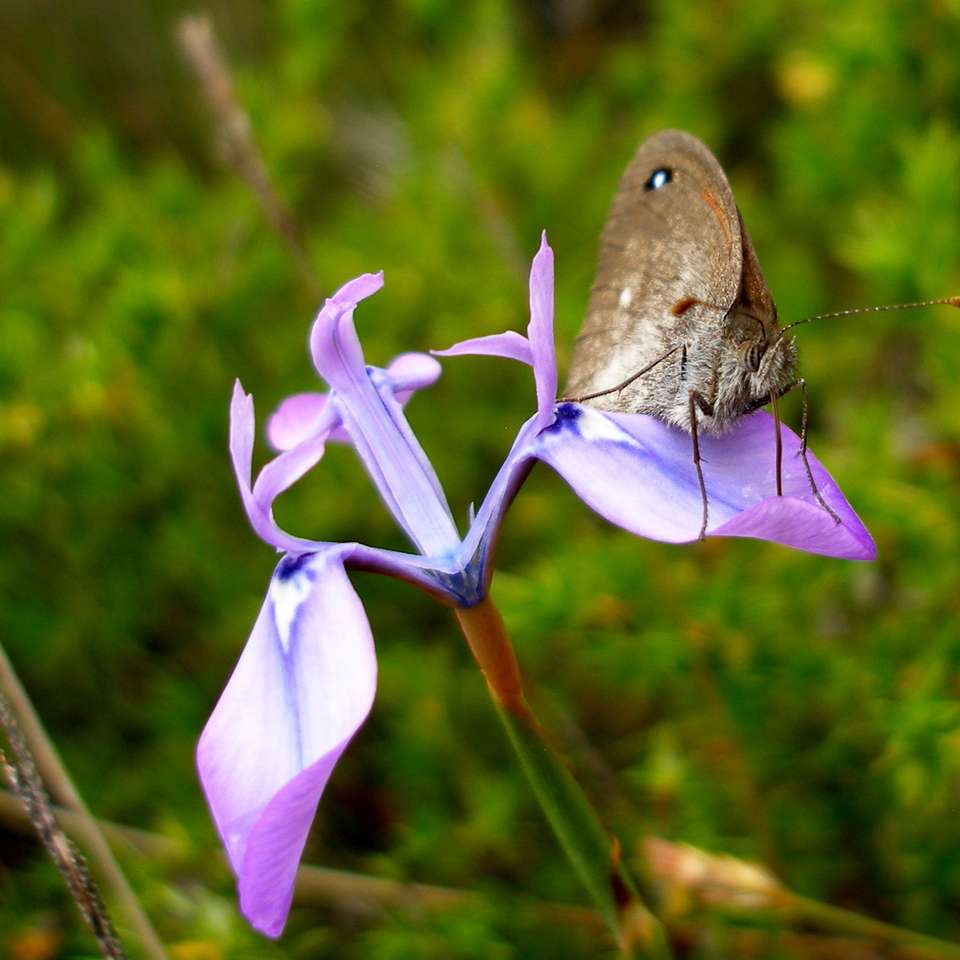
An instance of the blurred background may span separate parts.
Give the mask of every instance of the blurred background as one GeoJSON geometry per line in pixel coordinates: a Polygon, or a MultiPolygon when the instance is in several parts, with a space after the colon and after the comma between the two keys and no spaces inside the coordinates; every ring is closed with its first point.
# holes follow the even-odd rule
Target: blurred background
{"type": "MultiPolygon", "coordinates": [[[[243,922],[193,770],[193,745],[252,627],[275,558],[247,527],[226,456],[227,402],[238,375],[264,415],[286,394],[315,386],[304,340],[319,299],[355,273],[384,268],[387,288],[357,314],[369,361],[526,324],[526,270],[544,227],[557,253],[558,349],[565,362],[586,304],[600,228],[621,172],[640,139],[664,125],[690,129],[712,146],[727,171],[783,319],[850,306],[960,294],[960,1],[800,3],[577,0],[357,3],[225,0],[207,6],[275,190],[292,218],[277,229],[246,182],[175,36],[180,2],[2,0],[0,29],[0,637],[95,814],[164,838],[150,856],[121,851],[124,866],[175,958],[550,958],[607,956],[608,943],[577,914],[558,914],[543,904],[586,902],[523,781],[450,613],[402,583],[356,574],[378,645],[380,680],[375,710],[328,786],[305,861],[390,881],[436,884],[477,894],[440,910],[335,887],[296,906],[279,945],[259,938],[243,922]]],[[[644,837],[657,836],[762,863],[799,893],[949,940],[960,936],[960,313],[937,309],[817,323],[798,331],[802,369],[811,389],[811,443],[876,537],[881,555],[872,566],[818,558],[763,543],[713,541],[686,548],[644,542],[606,525],[540,466],[507,517],[494,587],[542,715],[633,861],[644,837]]],[[[460,518],[483,493],[535,399],[530,372],[516,363],[461,359],[408,412],[460,518]]],[[[92,956],[95,949],[49,860],[8,813],[0,821],[0,955],[18,960],[92,956]]],[[[404,546],[350,450],[337,449],[277,506],[281,524],[306,536],[404,546]]],[[[712,917],[687,926],[686,957],[813,956],[776,935],[751,954],[738,926],[712,917]]]]}

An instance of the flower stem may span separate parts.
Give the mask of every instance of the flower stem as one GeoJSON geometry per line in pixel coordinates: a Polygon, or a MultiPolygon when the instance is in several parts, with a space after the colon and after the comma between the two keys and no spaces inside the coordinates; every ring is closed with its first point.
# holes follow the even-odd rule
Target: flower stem
{"type": "Polygon", "coordinates": [[[960,960],[960,945],[953,944],[824,903],[784,891],[780,898],[774,901],[775,914],[783,920],[784,924],[796,928],[812,926],[823,930],[834,931],[853,937],[858,937],[871,944],[910,952],[915,958],[932,957],[960,960]]]}
{"type": "Polygon", "coordinates": [[[167,960],[166,952],[159,938],[115,858],[96,821],[73,783],[2,646],[0,644],[0,693],[9,703],[40,776],[58,801],[75,812],[79,818],[77,832],[91,859],[125,911],[128,920],[140,940],[145,956],[152,960],[167,960]]]}
{"type": "Polygon", "coordinates": [[[518,663],[500,615],[489,596],[476,606],[456,609],[456,615],[467,642],[482,671],[505,731],[540,805],[563,850],[609,926],[624,956],[666,960],[671,956],[667,937],[658,919],[640,897],[635,884],[620,861],[620,843],[608,833],[592,805],[560,756],[551,748],[524,696],[518,663]]]}
{"type": "Polygon", "coordinates": [[[455,611],[459,624],[474,657],[481,669],[492,697],[497,706],[526,719],[530,723],[536,723],[524,696],[519,666],[499,611],[488,596],[480,603],[471,607],[457,607],[455,611]]]}

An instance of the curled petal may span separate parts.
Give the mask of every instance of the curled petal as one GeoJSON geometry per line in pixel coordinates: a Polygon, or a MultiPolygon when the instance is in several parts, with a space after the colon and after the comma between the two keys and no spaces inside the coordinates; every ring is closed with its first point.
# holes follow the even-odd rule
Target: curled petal
{"type": "Polygon", "coordinates": [[[326,436],[322,429],[317,435],[282,454],[266,465],[255,484],[251,486],[252,453],[255,430],[253,398],[244,391],[240,382],[236,380],[230,407],[230,429],[229,450],[243,505],[254,531],[266,542],[277,549],[294,553],[305,553],[327,548],[327,544],[291,536],[277,526],[272,516],[272,503],[274,498],[308,470],[322,457],[326,436]]]}
{"type": "Polygon", "coordinates": [[[307,438],[294,447],[280,454],[263,467],[253,486],[253,496],[259,507],[269,513],[274,500],[310,470],[322,457],[330,430],[329,425],[321,424],[314,435],[307,438]]]}
{"type": "Polygon", "coordinates": [[[383,285],[383,273],[365,274],[345,284],[324,305],[317,317],[310,335],[310,349],[316,369],[331,387],[339,391],[351,389],[355,379],[365,367],[362,349],[352,322],[352,313],[358,302],[378,291],[383,285]]]}
{"type": "MultiPolygon", "coordinates": [[[[317,392],[305,392],[285,398],[276,409],[267,422],[266,433],[269,444],[278,452],[287,451],[309,439],[316,432],[325,411],[328,395],[317,392]]],[[[349,439],[340,427],[333,427],[327,439],[349,443],[349,439]]]]}
{"type": "Polygon", "coordinates": [[[342,285],[333,295],[330,299],[340,304],[354,306],[362,300],[367,298],[380,290],[384,285],[383,270],[376,273],[366,273],[355,278],[342,285]]]}
{"type": "Polygon", "coordinates": [[[390,362],[385,371],[398,398],[401,392],[406,394],[431,386],[439,377],[442,369],[439,363],[428,354],[420,352],[408,352],[397,356],[390,362]]]}
{"type": "MultiPolygon", "coordinates": [[[[335,392],[330,405],[335,408],[355,448],[388,508],[411,540],[424,556],[450,556],[459,546],[459,537],[442,489],[430,463],[408,425],[390,379],[381,371],[367,369],[353,322],[354,305],[343,292],[355,289],[366,295],[382,286],[382,275],[366,275],[347,285],[333,298],[327,301],[317,318],[311,334],[311,351],[317,369],[335,392]]],[[[422,377],[424,364],[421,360],[416,377],[422,377]]],[[[413,366],[408,359],[401,366],[413,366]]]]}
{"type": "Polygon", "coordinates": [[[553,422],[557,385],[557,375],[553,326],[554,304],[554,256],[544,231],[541,237],[541,245],[532,263],[529,281],[529,300],[531,317],[528,327],[528,338],[532,354],[538,407],[537,421],[541,428],[547,427],[553,422]]]}
{"type": "MultiPolygon", "coordinates": [[[[266,431],[268,443],[278,452],[289,450],[314,435],[326,408],[329,395],[318,392],[304,392],[287,397],[282,401],[268,420],[266,431]]],[[[399,403],[405,404],[416,391],[432,385],[440,376],[441,368],[438,362],[427,354],[412,352],[398,355],[385,370],[399,403]]],[[[326,439],[349,444],[349,435],[339,426],[334,426],[326,439]]]]}
{"type": "Polygon", "coordinates": [[[242,911],[255,928],[274,938],[282,931],[291,902],[297,867],[320,796],[338,759],[369,712],[376,686],[376,660],[367,618],[337,556],[317,554],[295,558],[286,557],[278,564],[250,639],[201,736],[197,751],[197,766],[205,795],[237,878],[242,911]]]}
{"type": "Polygon", "coordinates": [[[430,351],[436,356],[455,356],[476,355],[500,357],[519,361],[531,366],[534,364],[533,354],[529,340],[516,331],[507,331],[503,333],[467,339],[446,349],[430,351]]]}
{"type": "MultiPolygon", "coordinates": [[[[651,417],[626,414],[607,414],[575,404],[559,405],[556,423],[537,437],[534,454],[559,472],[586,503],[611,522],[640,535],[669,542],[686,542],[696,539],[701,521],[701,500],[692,458],[690,436],[651,417]]],[[[743,418],[723,437],[701,437],[700,445],[709,506],[708,535],[757,537],[818,554],[868,560],[876,556],[873,540],[831,477],[813,455],[808,453],[815,482],[822,497],[840,518],[839,523],[816,502],[803,466],[798,436],[783,427],[783,497],[775,496],[775,452],[772,417],[764,411],[743,418]]]]}

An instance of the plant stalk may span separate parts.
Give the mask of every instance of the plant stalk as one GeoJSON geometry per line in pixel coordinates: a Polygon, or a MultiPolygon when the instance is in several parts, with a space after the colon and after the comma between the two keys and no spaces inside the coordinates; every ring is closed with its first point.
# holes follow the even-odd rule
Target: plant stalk
{"type": "Polygon", "coordinates": [[[456,609],[456,616],[469,646],[483,674],[501,722],[540,805],[563,850],[612,931],[622,955],[653,960],[669,960],[671,953],[664,927],[641,898],[634,882],[621,862],[619,841],[610,835],[562,758],[551,748],[524,695],[518,663],[499,612],[488,595],[478,606],[456,609]]]}

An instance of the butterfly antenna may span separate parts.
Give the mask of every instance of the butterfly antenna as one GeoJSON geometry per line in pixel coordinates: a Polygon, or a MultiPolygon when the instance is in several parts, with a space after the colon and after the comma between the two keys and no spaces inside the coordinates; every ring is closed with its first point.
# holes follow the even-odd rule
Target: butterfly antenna
{"type": "Polygon", "coordinates": [[[782,328],[777,338],[779,340],[792,328],[818,320],[844,317],[861,314],[913,309],[936,305],[949,305],[960,308],[960,296],[953,296],[906,303],[865,307],[853,308],[814,315],[791,323],[782,328]]]}

